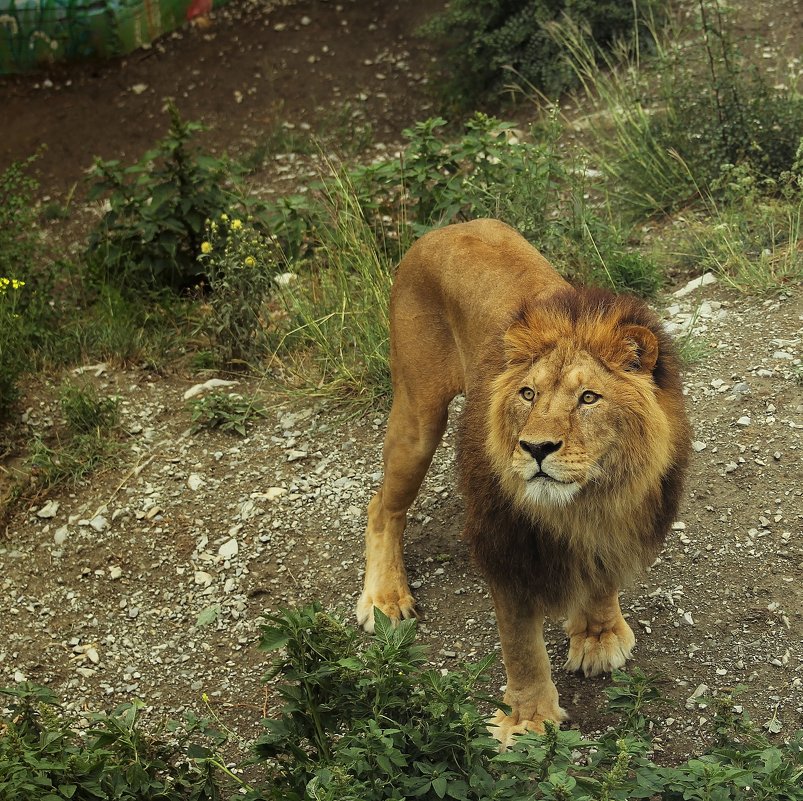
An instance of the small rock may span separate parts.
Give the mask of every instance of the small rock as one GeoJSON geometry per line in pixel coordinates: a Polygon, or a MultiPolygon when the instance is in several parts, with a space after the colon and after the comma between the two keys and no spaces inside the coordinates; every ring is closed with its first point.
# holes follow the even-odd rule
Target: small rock
{"type": "Polygon", "coordinates": [[[736,420],[736,424],[742,426],[747,426],[751,425],[752,421],[750,417],[745,415],[736,420]]]}
{"type": "Polygon", "coordinates": [[[183,396],[184,400],[187,400],[207,390],[224,387],[235,386],[238,382],[215,378],[213,378],[203,383],[195,385],[186,391],[183,396]]]}
{"type": "Polygon", "coordinates": [[[287,493],[287,489],[280,487],[269,487],[265,493],[265,496],[267,500],[272,502],[276,500],[287,493]]]}
{"type": "Polygon", "coordinates": [[[208,573],[204,571],[196,571],[194,575],[194,580],[196,584],[201,585],[205,587],[209,586],[213,582],[213,577],[208,573]]]}
{"type": "Polygon", "coordinates": [[[15,670],[13,677],[15,683],[21,683],[27,681],[25,674],[19,670],[15,670]]]}
{"type": "Polygon", "coordinates": [[[196,491],[205,484],[205,482],[202,476],[196,473],[189,474],[187,481],[187,485],[191,491],[196,491]]]}
{"type": "Polygon", "coordinates": [[[55,517],[58,511],[60,504],[57,500],[50,500],[36,513],[38,517],[45,519],[55,517]]]}
{"type": "Polygon", "coordinates": [[[306,458],[308,455],[308,451],[298,450],[290,450],[287,455],[287,462],[294,462],[306,458]]]}
{"type": "Polygon", "coordinates": [[[108,526],[108,520],[102,515],[97,515],[89,521],[89,526],[99,533],[105,530],[108,526]]]}
{"type": "Polygon", "coordinates": [[[61,526],[54,534],[54,543],[58,546],[63,545],[67,538],[69,532],[67,526],[61,526]]]}
{"type": "Polygon", "coordinates": [[[221,545],[218,552],[220,557],[225,560],[229,560],[238,554],[239,550],[237,539],[231,539],[221,545]]]}
{"type": "Polygon", "coordinates": [[[707,272],[701,276],[690,281],[682,288],[673,293],[675,297],[680,298],[685,296],[697,289],[701,287],[716,283],[717,279],[713,274],[707,272]]]}
{"type": "Polygon", "coordinates": [[[707,443],[700,441],[693,441],[692,446],[693,450],[698,453],[701,452],[707,448],[707,443]]]}
{"type": "Polygon", "coordinates": [[[118,566],[113,566],[109,568],[110,573],[110,577],[112,580],[116,580],[120,578],[122,574],[122,569],[118,566]]]}
{"type": "Polygon", "coordinates": [[[140,611],[138,607],[130,607],[128,610],[128,617],[131,619],[136,619],[138,616],[140,611]]]}

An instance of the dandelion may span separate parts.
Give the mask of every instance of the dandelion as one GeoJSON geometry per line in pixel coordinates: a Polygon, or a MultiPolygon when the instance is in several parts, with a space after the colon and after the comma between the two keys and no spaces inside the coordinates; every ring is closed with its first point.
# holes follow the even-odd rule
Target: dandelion
{"type": "Polygon", "coordinates": [[[242,221],[239,219],[234,219],[231,224],[231,229],[235,231],[242,229],[243,225],[242,221]]]}
{"type": "Polygon", "coordinates": [[[252,256],[247,256],[244,261],[245,265],[246,266],[250,268],[254,267],[256,265],[256,261],[254,257],[252,256]]]}
{"type": "Polygon", "coordinates": [[[209,241],[205,241],[201,243],[201,252],[204,254],[209,254],[213,249],[212,245],[209,241]]]}

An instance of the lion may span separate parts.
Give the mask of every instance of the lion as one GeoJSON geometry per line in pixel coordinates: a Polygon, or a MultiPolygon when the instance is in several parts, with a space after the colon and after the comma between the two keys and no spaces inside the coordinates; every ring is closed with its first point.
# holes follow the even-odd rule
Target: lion
{"type": "Polygon", "coordinates": [[[368,507],[364,587],[356,608],[359,625],[372,631],[375,606],[395,622],[417,615],[403,561],[403,535],[407,514],[445,430],[449,403],[459,393],[465,394],[465,408],[458,425],[457,456],[460,489],[466,503],[465,539],[492,593],[507,680],[503,703],[511,710],[497,712],[490,729],[504,746],[524,730],[544,731],[544,721],[565,721],[543,639],[544,615],[564,617],[569,644],[565,668],[592,676],[618,669],[630,656],[636,640],[619,607],[618,590],[652,563],[676,514],[690,449],[690,429],[685,415],[679,360],[658,318],[640,299],[591,288],[572,288],[522,236],[498,220],[481,219],[433,230],[418,240],[402,259],[392,286],[390,310],[390,354],[393,397],[384,444],[384,478],[368,507]]]}

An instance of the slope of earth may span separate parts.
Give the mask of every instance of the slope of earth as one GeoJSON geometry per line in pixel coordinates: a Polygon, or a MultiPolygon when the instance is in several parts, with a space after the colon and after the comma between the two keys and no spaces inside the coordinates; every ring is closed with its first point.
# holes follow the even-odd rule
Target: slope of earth
{"type": "MultiPolygon", "coordinates": [[[[220,715],[248,732],[271,702],[259,680],[266,666],[255,647],[262,612],[315,599],[350,612],[359,594],[365,507],[380,478],[383,416],[344,421],[319,405],[272,403],[270,396],[243,381],[238,390],[261,392],[271,412],[245,439],[206,431],[192,433],[182,395],[194,381],[109,368],[93,379],[101,391],[121,396],[127,438],[122,467],[93,477],[91,484],[16,514],[1,545],[0,683],[24,679],[53,686],[77,709],[115,704],[136,695],[170,715],[197,706],[206,692],[220,715]]],[[[799,291],[768,301],[745,299],[715,285],[674,301],[665,311],[668,324],[706,344],[706,353],[687,375],[688,403],[695,430],[695,454],[682,513],[662,554],[643,583],[624,592],[623,608],[639,638],[634,664],[666,677],[665,692],[674,702],[656,742],[677,754],[703,736],[706,712],[688,698],[744,684],[743,705],[759,723],[775,720],[786,734],[803,724],[803,489],[801,485],[803,294],[799,291]]],[[[423,610],[420,632],[435,665],[447,668],[498,649],[491,601],[460,540],[462,505],[455,492],[453,427],[449,427],[412,514],[406,543],[410,578],[423,610]]],[[[601,690],[609,680],[557,675],[564,704],[585,733],[605,726],[601,690]]],[[[42,431],[55,410],[45,405],[27,411],[26,425],[42,431]]],[[[554,666],[559,666],[565,646],[557,623],[548,636],[554,666]]]]}

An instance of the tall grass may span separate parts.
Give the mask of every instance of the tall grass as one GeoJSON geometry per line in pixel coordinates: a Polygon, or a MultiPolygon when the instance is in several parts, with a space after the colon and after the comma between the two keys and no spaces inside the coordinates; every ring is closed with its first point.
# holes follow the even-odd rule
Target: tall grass
{"type": "Polygon", "coordinates": [[[318,229],[319,245],[312,260],[302,267],[304,271],[299,280],[280,291],[288,309],[291,326],[279,350],[285,354],[287,368],[316,394],[347,401],[360,401],[383,404],[390,394],[388,355],[388,310],[392,268],[390,252],[395,252],[397,245],[390,246],[367,218],[348,175],[336,170],[325,188],[323,218],[318,229]]]}
{"type": "Polygon", "coordinates": [[[646,61],[640,57],[636,30],[631,41],[623,41],[610,53],[601,53],[582,28],[568,21],[550,26],[550,33],[561,44],[582,86],[581,104],[593,110],[577,126],[595,133],[587,138],[593,165],[607,174],[611,198],[634,218],[681,209],[703,194],[714,193],[724,165],[746,166],[758,177],[778,181],[784,172],[792,168],[803,131],[803,98],[793,86],[772,85],[761,71],[749,65],[746,58],[731,41],[727,17],[717,2],[700,2],[698,12],[699,34],[690,36],[672,24],[660,29],[648,22],[655,53],[646,61]]]}

